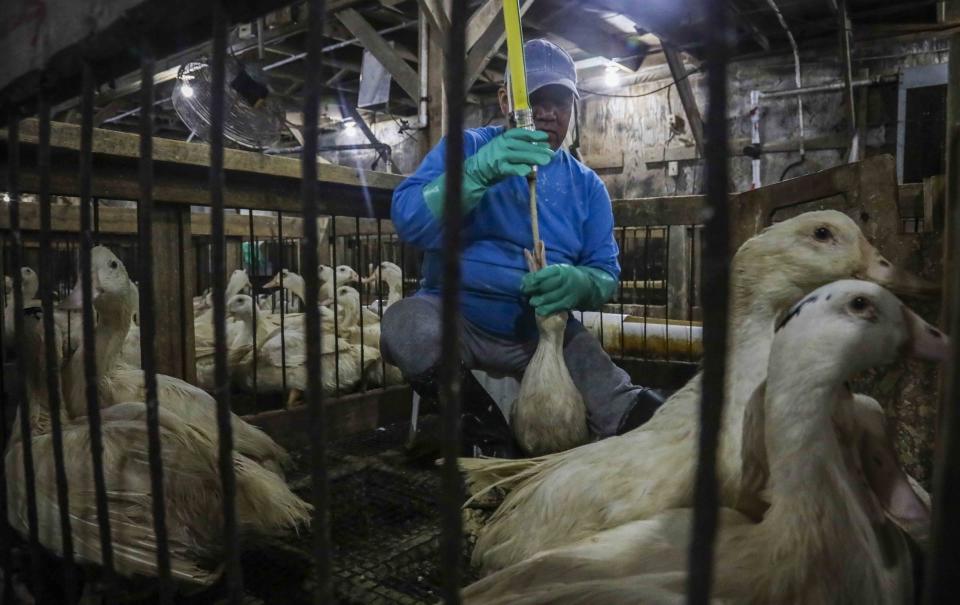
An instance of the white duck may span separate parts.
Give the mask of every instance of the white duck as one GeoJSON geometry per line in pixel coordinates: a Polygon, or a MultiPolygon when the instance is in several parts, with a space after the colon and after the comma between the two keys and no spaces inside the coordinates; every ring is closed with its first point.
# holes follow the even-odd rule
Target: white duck
{"type": "Polygon", "coordinates": [[[319,299],[323,305],[330,304],[334,296],[334,292],[338,286],[351,284],[361,282],[359,275],[354,269],[347,265],[338,265],[334,275],[334,269],[329,266],[320,264],[318,268],[318,276],[320,281],[319,290],[319,299]]]}
{"type": "Polygon", "coordinates": [[[372,311],[361,305],[359,291],[349,286],[341,286],[337,292],[337,321],[335,327],[340,337],[345,339],[352,344],[376,349],[378,353],[378,363],[367,364],[364,357],[365,377],[370,386],[388,386],[402,384],[404,380],[399,368],[381,361],[379,353],[381,328],[378,316],[373,315],[372,311]]]}
{"type": "MultiPolygon", "coordinates": [[[[129,279],[122,263],[107,247],[97,246],[92,251],[91,270],[95,295],[94,303],[99,319],[96,331],[95,347],[99,403],[100,407],[108,407],[120,402],[145,400],[143,371],[120,363],[119,359],[136,303],[136,288],[129,279]]],[[[215,399],[200,388],[174,377],[157,374],[159,406],[175,415],[215,442],[218,434],[215,399]]],[[[236,451],[278,472],[288,459],[288,454],[267,435],[235,415],[231,415],[234,443],[236,451]]],[[[75,419],[87,415],[82,348],[68,361],[64,374],[67,407],[70,417],[75,419]]],[[[64,303],[74,307],[80,304],[74,297],[64,303]]]]}
{"type": "Polygon", "coordinates": [[[369,275],[360,282],[364,284],[377,284],[381,281],[387,285],[387,296],[386,301],[376,300],[368,306],[372,311],[380,315],[390,306],[403,298],[403,274],[401,268],[397,265],[389,261],[383,261],[375,268],[371,263],[369,275]]]}
{"type": "MultiPolygon", "coordinates": [[[[649,422],[629,433],[542,458],[519,461],[463,460],[476,495],[495,484],[511,491],[479,535],[473,562],[489,572],[525,559],[534,553],[572,542],[603,529],[650,516],[665,509],[692,505],[700,392],[699,374],[667,401],[649,422]]],[[[807,213],[771,226],[742,245],[733,260],[732,297],[727,387],[717,466],[721,503],[732,506],[741,482],[740,456],[743,415],[747,400],[765,377],[767,360],[777,317],[808,291],[838,278],[861,277],[904,291],[926,291],[923,282],[895,268],[870,245],[852,219],[834,210],[807,213]]],[[[886,440],[871,446],[892,451],[892,445],[886,440]]],[[[904,485],[909,481],[902,472],[897,476],[904,485]]]]}
{"type": "MultiPolygon", "coordinates": [[[[5,275],[6,294],[3,317],[4,345],[8,351],[12,351],[15,345],[14,324],[14,306],[13,279],[5,275]]],[[[25,266],[20,268],[21,278],[21,290],[24,310],[33,306],[40,307],[40,301],[36,298],[39,288],[39,279],[37,275],[30,267],[25,266]]]]}
{"type": "MultiPolygon", "coordinates": [[[[939,361],[948,354],[947,338],[922,320],[882,287],[867,282],[848,280],[821,287],[795,306],[773,338],[766,384],[759,387],[747,406],[743,445],[744,475],[760,477],[762,502],[748,514],[722,507],[715,547],[713,597],[721,601],[743,603],[838,604],[850,603],[895,604],[913,602],[912,562],[904,535],[888,520],[883,509],[884,494],[875,491],[884,482],[864,460],[852,457],[834,427],[836,417],[848,414],[857,406],[846,382],[856,373],[894,361],[904,353],[939,361]]],[[[653,586],[677,598],[684,593],[693,509],[679,508],[603,531],[569,546],[543,552],[488,577],[465,589],[465,603],[640,603],[653,586]]],[[[757,494],[751,490],[745,497],[755,499],[757,494]]]]}
{"type": "MultiPolygon", "coordinates": [[[[306,344],[302,328],[292,327],[284,329],[282,341],[279,328],[258,343],[256,374],[256,387],[258,392],[282,392],[285,384],[288,391],[287,407],[292,407],[306,389],[306,344]]],[[[371,347],[355,345],[339,338],[335,340],[331,337],[333,330],[332,322],[323,321],[321,332],[324,336],[321,340],[321,377],[323,393],[327,395],[348,391],[360,381],[364,369],[380,360],[379,350],[371,347]]],[[[253,300],[239,295],[230,302],[229,311],[244,327],[242,343],[252,344],[253,320],[253,300]]],[[[242,368],[237,368],[235,377],[246,390],[254,390],[253,358],[250,354],[241,360],[242,368]]]]}
{"type": "MultiPolygon", "coordinates": [[[[198,351],[198,356],[205,349],[212,347],[214,342],[213,306],[211,301],[211,306],[194,319],[194,336],[195,346],[198,351]]],[[[252,287],[248,275],[244,269],[238,269],[232,272],[224,291],[224,301],[228,300],[233,296],[252,287]]],[[[227,327],[228,331],[236,332],[240,326],[231,326],[229,321],[227,327]]]]}
{"type": "MultiPolygon", "coordinates": [[[[536,315],[539,337],[537,347],[524,373],[517,399],[511,408],[511,426],[518,443],[527,454],[536,456],[566,450],[584,443],[589,439],[586,408],[581,395],[574,384],[564,361],[563,350],[564,333],[569,314],[562,312],[543,317],[536,315]]],[[[533,254],[524,250],[529,272],[535,272],[547,266],[543,241],[538,241],[533,254]]]]}
{"type": "MultiPolygon", "coordinates": [[[[161,443],[167,534],[173,580],[191,584],[211,584],[221,572],[202,563],[218,558],[222,535],[222,509],[216,444],[172,414],[160,408],[158,414],[161,443]]],[[[101,410],[102,457],[115,570],[125,576],[157,576],[156,553],[145,403],[129,402],[101,410]]],[[[38,313],[28,322],[23,346],[30,361],[24,382],[31,407],[31,443],[38,514],[38,534],[41,544],[55,553],[63,554],[52,436],[48,431],[49,409],[41,319],[38,313]]],[[[98,564],[102,562],[91,461],[89,425],[85,418],[70,424],[64,413],[62,435],[74,556],[83,563],[98,564]]],[[[249,478],[252,473],[268,489],[261,495],[238,488],[237,510],[246,532],[276,533],[309,521],[309,506],[291,493],[281,478],[238,453],[233,458],[239,476],[249,478]],[[293,509],[276,505],[277,500],[298,503],[293,509]]],[[[5,454],[9,523],[24,536],[28,534],[27,509],[23,461],[23,437],[17,427],[5,454]]]]}

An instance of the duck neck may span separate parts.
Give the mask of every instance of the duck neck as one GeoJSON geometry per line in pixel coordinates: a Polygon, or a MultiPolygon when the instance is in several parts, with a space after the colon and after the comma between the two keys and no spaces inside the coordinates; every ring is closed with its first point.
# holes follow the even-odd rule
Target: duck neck
{"type": "Polygon", "coordinates": [[[132,302],[129,297],[117,296],[115,302],[112,296],[101,294],[98,300],[101,304],[97,306],[99,322],[95,337],[97,373],[100,377],[112,370],[121,354],[125,340],[130,328],[134,311],[132,302]],[[109,296],[109,300],[104,300],[103,296],[109,296]]]}
{"type": "Polygon", "coordinates": [[[385,280],[387,284],[388,289],[387,306],[391,305],[402,299],[402,285],[401,278],[394,280],[385,280]]]}
{"type": "MultiPolygon", "coordinates": [[[[835,408],[851,395],[834,369],[824,366],[825,372],[812,371],[796,372],[798,365],[811,368],[811,364],[785,363],[776,363],[772,356],[766,391],[765,414],[765,444],[769,468],[768,493],[770,506],[761,524],[765,530],[772,560],[788,554],[793,561],[822,565],[830,556],[838,556],[837,548],[827,549],[826,545],[835,544],[838,536],[848,533],[853,523],[849,483],[846,479],[842,450],[831,421],[835,408]]],[[[805,573],[799,567],[786,572],[805,573]]]]}
{"type": "Polygon", "coordinates": [[[546,317],[537,316],[536,318],[539,334],[538,348],[551,350],[559,356],[562,356],[564,333],[568,317],[568,312],[554,314],[546,317]]]}
{"type": "Polygon", "coordinates": [[[728,392],[730,404],[726,416],[739,427],[745,405],[755,390],[766,378],[769,357],[774,335],[776,321],[779,313],[804,293],[779,277],[740,262],[735,264],[731,308],[730,359],[728,371],[728,392]]]}
{"type": "Polygon", "coordinates": [[[305,285],[302,278],[295,278],[291,276],[284,283],[285,288],[300,299],[301,303],[305,303],[305,285]]]}

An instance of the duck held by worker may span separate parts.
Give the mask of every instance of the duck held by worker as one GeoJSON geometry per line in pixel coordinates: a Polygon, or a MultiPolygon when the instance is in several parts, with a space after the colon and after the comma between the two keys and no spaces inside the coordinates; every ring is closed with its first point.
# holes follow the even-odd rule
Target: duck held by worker
{"type": "MultiPolygon", "coordinates": [[[[597,310],[615,294],[620,274],[610,196],[598,175],[563,148],[578,93],[575,64],[569,54],[548,40],[536,39],[524,44],[525,72],[535,130],[492,126],[465,130],[462,199],[464,212],[461,299],[462,324],[460,346],[462,409],[462,454],[468,456],[522,457],[504,412],[475,379],[470,370],[482,370],[494,376],[522,377],[537,347],[537,318],[574,310],[597,310]],[[539,236],[547,243],[545,268],[528,274],[522,251],[534,249],[528,177],[535,169],[539,236]]],[[[422,287],[416,296],[397,301],[383,314],[381,344],[384,360],[398,367],[424,402],[438,399],[442,333],[441,306],[446,139],[427,155],[416,171],[397,188],[392,199],[392,218],[401,239],[424,250],[422,287]]],[[[617,435],[644,424],[663,401],[662,394],[632,382],[628,374],[614,364],[597,339],[571,316],[563,333],[563,357],[574,385],[583,397],[591,440],[617,435]]],[[[503,116],[511,114],[506,87],[498,91],[503,116]]]]}

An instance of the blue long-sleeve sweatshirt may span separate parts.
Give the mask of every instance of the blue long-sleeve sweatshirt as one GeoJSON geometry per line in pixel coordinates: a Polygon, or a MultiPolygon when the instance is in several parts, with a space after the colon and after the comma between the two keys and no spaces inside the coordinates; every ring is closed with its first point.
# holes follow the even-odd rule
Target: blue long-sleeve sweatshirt
{"type": "MultiPolygon", "coordinates": [[[[528,185],[523,177],[510,177],[488,189],[479,204],[464,217],[462,264],[462,314],[468,321],[490,333],[517,341],[530,339],[536,330],[533,311],[521,291],[521,281],[527,270],[522,250],[532,248],[528,185]]],[[[563,263],[600,269],[619,279],[618,248],[613,235],[613,220],[610,198],[600,178],[566,151],[558,150],[550,164],[538,168],[537,190],[540,236],[546,245],[548,265],[563,263]]],[[[425,158],[417,170],[395,190],[392,200],[391,218],[402,240],[425,250],[420,294],[440,295],[442,275],[442,226],[427,207],[422,194],[423,187],[445,171],[445,138],[425,158]]],[[[484,127],[466,131],[464,136],[465,158],[470,156],[503,131],[503,127],[484,127]]]]}

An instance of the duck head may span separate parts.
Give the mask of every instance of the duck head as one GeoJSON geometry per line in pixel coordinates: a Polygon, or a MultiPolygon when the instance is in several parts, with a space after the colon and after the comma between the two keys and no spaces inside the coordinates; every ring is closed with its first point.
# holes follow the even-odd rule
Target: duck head
{"type": "Polygon", "coordinates": [[[360,312],[360,296],[358,291],[352,287],[348,286],[341,286],[336,290],[337,297],[336,301],[338,317],[341,327],[350,327],[358,323],[360,312]]]}
{"type": "Polygon", "coordinates": [[[937,287],[898,268],[885,258],[868,242],[855,222],[839,211],[827,210],[806,213],[771,226],[743,244],[737,252],[733,261],[735,294],[742,299],[758,300],[780,309],[786,308],[810,290],[837,280],[853,278],[871,281],[904,295],[931,295],[938,291],[937,287]]]}
{"type": "Polygon", "coordinates": [[[375,283],[380,279],[390,284],[394,284],[399,285],[402,279],[402,271],[398,265],[389,261],[383,261],[377,266],[370,264],[368,276],[362,279],[360,283],[375,283]]]}
{"type": "Polygon", "coordinates": [[[793,306],[778,322],[770,364],[785,347],[782,341],[789,341],[789,359],[784,358],[782,363],[796,367],[812,366],[819,369],[818,373],[843,382],[854,374],[870,368],[889,364],[906,355],[932,361],[942,361],[949,355],[949,339],[939,330],[927,323],[889,291],[878,284],[861,280],[841,280],[816,289],[793,306]]]}
{"type": "MultiPolygon", "coordinates": [[[[110,249],[104,246],[96,246],[91,251],[91,287],[94,306],[99,316],[114,317],[118,314],[126,317],[128,323],[136,309],[139,298],[137,288],[130,279],[123,263],[110,249]]],[[[61,310],[82,310],[82,288],[79,280],[70,294],[60,305],[61,310]]]]}
{"type": "Polygon", "coordinates": [[[360,278],[357,272],[349,266],[345,265],[338,265],[336,269],[336,283],[339,285],[346,285],[360,282],[360,278]]]}
{"type": "Polygon", "coordinates": [[[37,273],[29,267],[25,266],[21,268],[21,284],[23,299],[25,302],[35,298],[39,289],[39,279],[37,273]]]}
{"type": "Polygon", "coordinates": [[[228,297],[241,292],[252,286],[247,272],[243,269],[238,269],[233,271],[226,286],[226,292],[228,293],[228,297]]]}
{"type": "Polygon", "coordinates": [[[280,288],[282,283],[282,287],[290,289],[297,285],[303,286],[303,278],[299,275],[285,268],[280,271],[267,283],[262,287],[265,289],[280,288]]]}
{"type": "Polygon", "coordinates": [[[231,297],[227,302],[226,311],[229,316],[241,319],[252,319],[253,315],[253,300],[250,296],[243,294],[238,294],[231,297]]]}

